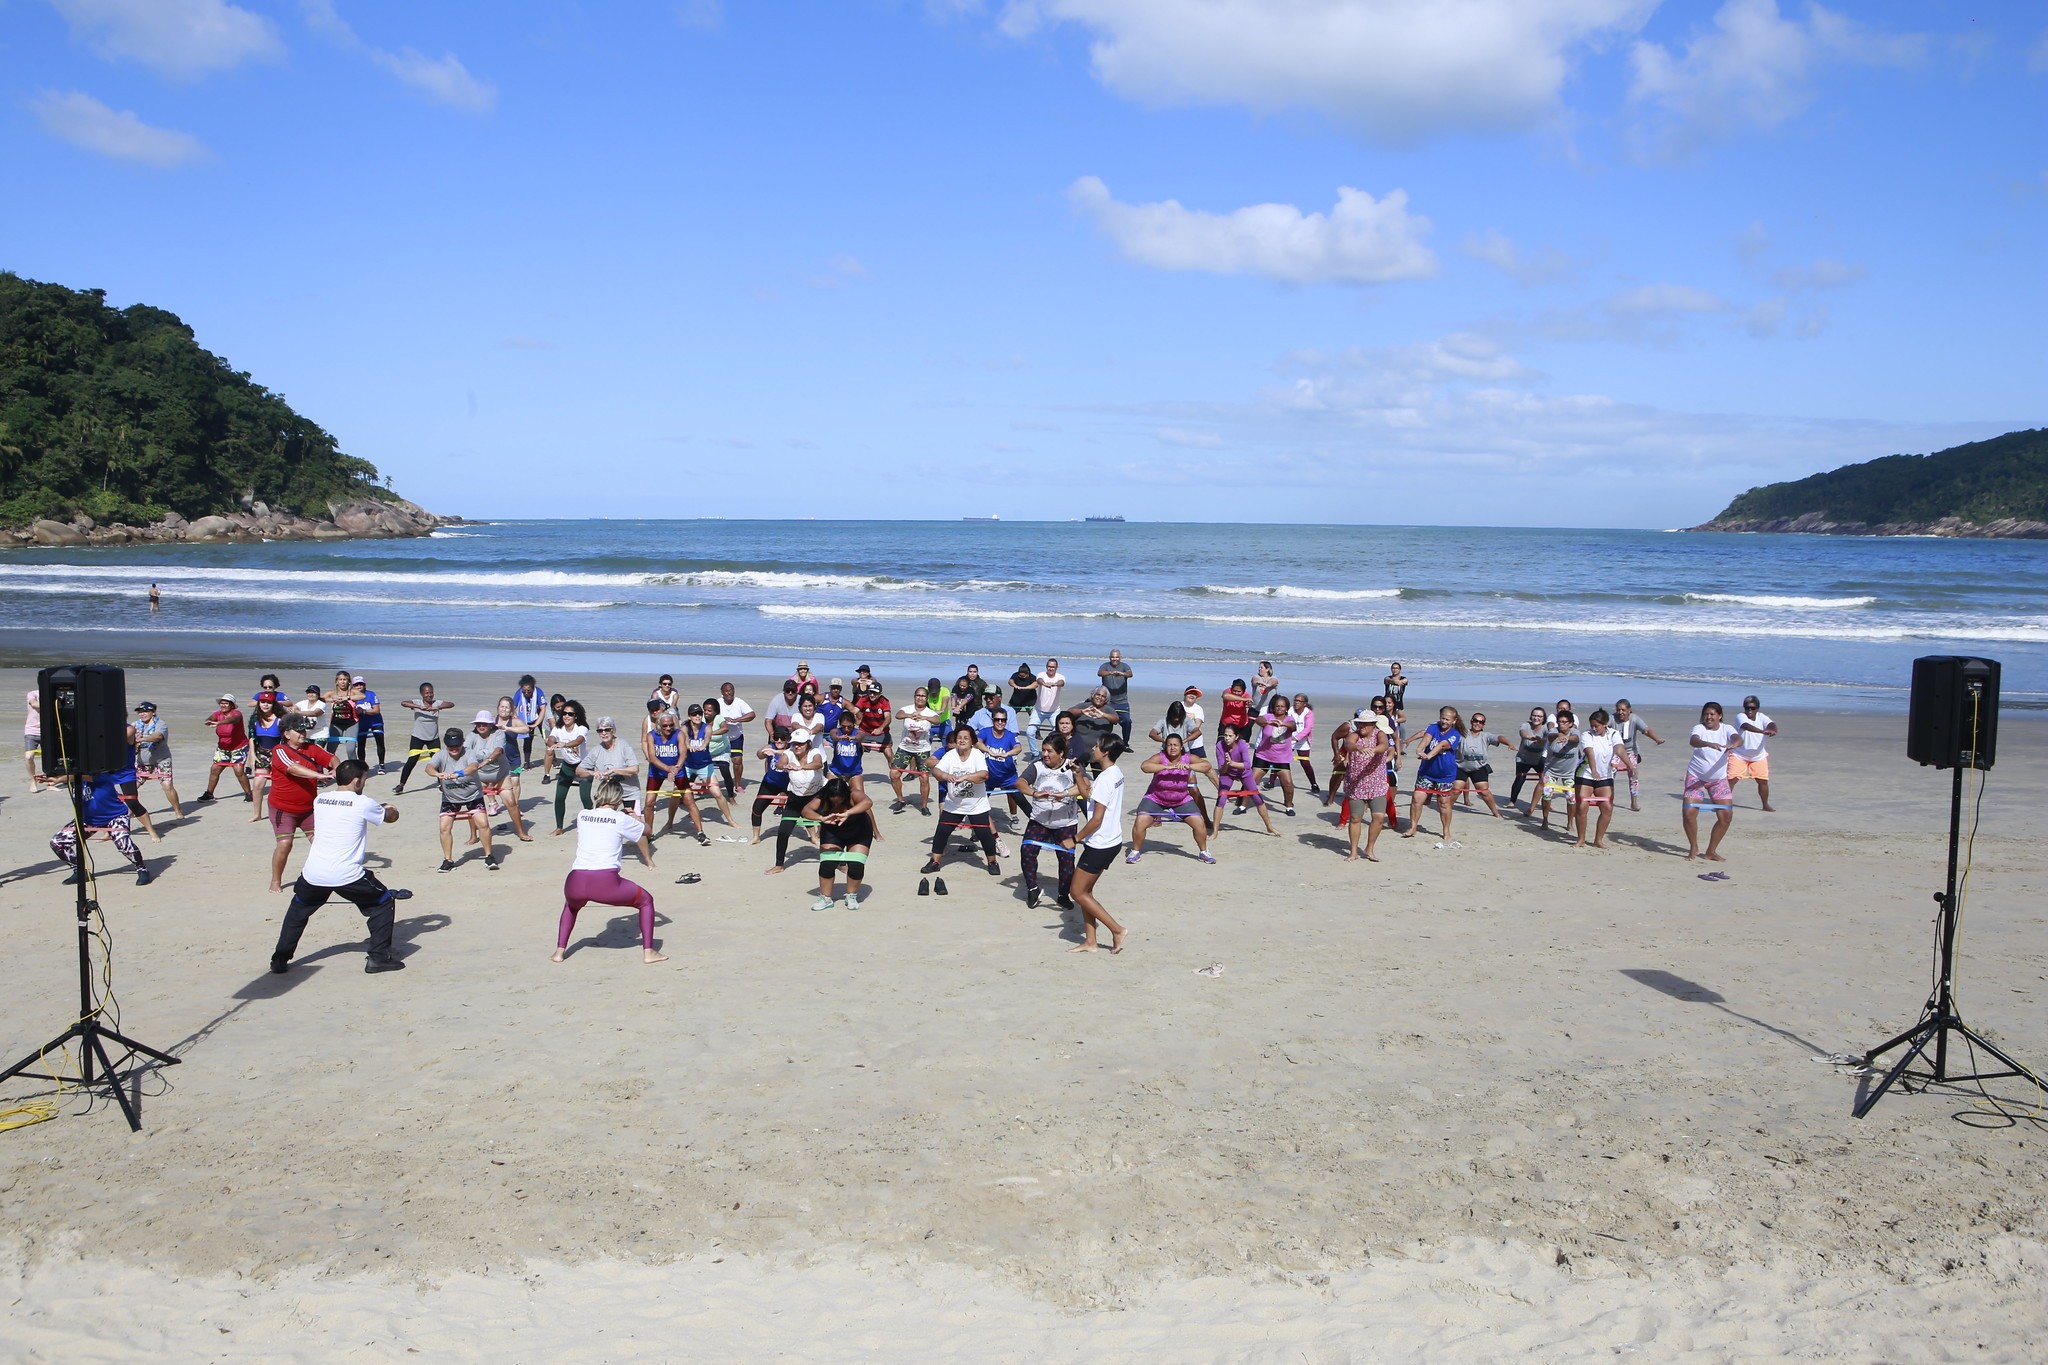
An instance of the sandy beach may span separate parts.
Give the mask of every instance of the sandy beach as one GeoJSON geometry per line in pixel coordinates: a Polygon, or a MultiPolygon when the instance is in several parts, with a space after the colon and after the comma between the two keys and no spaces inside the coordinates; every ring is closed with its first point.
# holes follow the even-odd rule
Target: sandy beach
{"type": "MultiPolygon", "coordinates": [[[[10,1359],[1003,1360],[2036,1360],[2048,1325],[2048,1097],[1995,1081],[2010,1118],[1966,1088],[1895,1093],[1857,1122],[1858,1077],[1828,1062],[1903,1029],[1925,999],[1949,778],[1905,759],[1902,717],[1777,710],[1772,815],[1742,786],[1724,883],[1684,861],[1676,797],[1692,712],[1657,707],[1642,813],[1617,815],[1612,851],[1577,851],[1521,821],[1460,812],[1453,847],[1384,838],[1378,865],[1344,863],[1340,830],[1307,799],[1274,839],[1233,818],[1208,868],[1178,830],[1156,831],[1143,863],[1106,873],[1101,898],[1134,932],[1123,955],[1072,956],[1056,909],[1027,910],[1012,857],[997,880],[959,856],[944,899],[913,894],[931,822],[885,812],[863,907],[812,913],[812,852],[770,878],[768,849],[661,839],[654,869],[624,868],[655,893],[666,964],[643,966],[628,912],[590,908],[566,963],[548,962],[571,840],[550,838],[553,789],[526,778],[535,842],[440,875],[430,790],[399,797],[402,822],[372,836],[373,868],[416,893],[399,915],[404,972],[363,975],[361,918],[338,900],[316,916],[289,976],[265,970],[285,899],[265,890],[270,836],[231,787],[202,807],[210,695],[253,691],[255,669],[133,670],[127,692],[163,708],[188,813],[145,847],[158,880],[140,889],[97,844],[123,1029],[183,1059],[139,1077],[144,1132],[132,1135],[108,1101],[65,1097],[62,1118],[0,1135],[0,1355],[10,1359]]],[[[1974,849],[1959,989],[1964,1015],[2024,1061],[2048,1067],[2048,719],[2008,711],[1974,849]]],[[[70,890],[44,842],[66,817],[58,794],[30,795],[18,761],[0,786],[0,908],[13,947],[0,997],[5,1062],[68,1024],[76,990],[70,890]]],[[[646,682],[630,677],[546,677],[591,710],[637,716],[646,682]]],[[[436,677],[461,716],[506,691],[506,677],[436,677]]],[[[13,713],[33,675],[0,670],[13,713]]],[[[1426,676],[1408,694],[1411,718],[1432,706],[1426,676]]],[[[717,678],[679,677],[686,698],[711,694],[717,678]]],[[[1554,696],[1489,707],[1498,721],[1554,696]]],[[[333,672],[288,671],[289,691],[333,672]]],[[[408,689],[376,677],[388,709],[408,689]]],[[[757,707],[770,687],[735,678],[757,707]]],[[[0,1108],[38,1093],[15,1081],[0,1108]]]]}

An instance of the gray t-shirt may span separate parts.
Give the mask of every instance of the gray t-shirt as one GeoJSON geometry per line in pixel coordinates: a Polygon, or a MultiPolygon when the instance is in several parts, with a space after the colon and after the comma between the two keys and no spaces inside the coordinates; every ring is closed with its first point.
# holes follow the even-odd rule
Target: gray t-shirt
{"type": "Polygon", "coordinates": [[[615,740],[610,747],[599,744],[591,745],[581,767],[599,780],[612,773],[637,772],[639,765],[638,755],[631,750],[621,741],[615,740]]]}
{"type": "Polygon", "coordinates": [[[1101,685],[1108,690],[1110,704],[1120,710],[1127,709],[1130,663],[1126,660],[1113,664],[1107,661],[1099,667],[1098,674],[1101,685]]]}
{"type": "Polygon", "coordinates": [[[479,764],[477,778],[480,783],[495,786],[503,784],[509,772],[506,732],[495,729],[489,736],[478,736],[473,733],[466,740],[466,754],[469,760],[479,764]]]}
{"type": "Polygon", "coordinates": [[[440,711],[448,708],[448,704],[441,704],[440,710],[414,709],[412,713],[411,738],[428,743],[436,743],[441,737],[440,711]]]}
{"type": "Polygon", "coordinates": [[[1580,739],[1577,729],[1561,733],[1554,725],[1545,729],[1545,771],[1547,779],[1562,781],[1571,780],[1577,771],[1580,755],[1580,739]]]}
{"type": "Polygon", "coordinates": [[[444,746],[427,765],[428,773],[435,775],[447,775],[441,786],[442,800],[453,803],[479,802],[482,797],[482,783],[478,774],[466,771],[473,758],[467,750],[458,755],[451,754],[444,746]]]}
{"type": "Polygon", "coordinates": [[[1526,767],[1538,766],[1543,760],[1545,736],[1549,733],[1548,727],[1533,727],[1525,723],[1520,729],[1516,756],[1517,762],[1526,767]]]}
{"type": "Polygon", "coordinates": [[[1490,745],[1496,737],[1485,731],[1473,731],[1466,734],[1458,749],[1458,762],[1461,770],[1469,771],[1488,765],[1490,745]]]}

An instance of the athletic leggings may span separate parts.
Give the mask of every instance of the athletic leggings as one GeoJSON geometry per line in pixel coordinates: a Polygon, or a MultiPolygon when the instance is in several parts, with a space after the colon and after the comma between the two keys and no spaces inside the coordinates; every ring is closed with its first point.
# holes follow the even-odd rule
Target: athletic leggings
{"type": "MultiPolygon", "coordinates": [[[[1028,895],[1039,890],[1038,857],[1040,850],[1033,841],[1051,844],[1057,844],[1076,833],[1077,826],[1048,827],[1032,819],[1027,825],[1023,837],[1025,841],[1020,851],[1020,861],[1023,883],[1028,895]]],[[[1060,848],[1054,850],[1058,863],[1058,893],[1061,898],[1069,898],[1075,869],[1076,850],[1060,848]]]]}
{"type": "Polygon", "coordinates": [[[776,854],[775,867],[783,866],[792,833],[799,828],[802,820],[800,799],[793,798],[790,803],[783,807],[776,835],[776,854]]]}
{"type": "Polygon", "coordinates": [[[757,794],[752,804],[750,824],[757,833],[760,829],[765,812],[777,803],[775,798],[787,796],[786,787],[770,787],[764,782],[756,786],[757,794]]]}
{"type": "MultiPolygon", "coordinates": [[[[567,799],[572,783],[568,774],[575,770],[566,768],[564,772],[557,775],[554,808],[557,831],[564,828],[567,799]]],[[[588,810],[592,808],[592,778],[579,778],[572,784],[579,790],[583,809],[588,810]]]]}
{"type": "Polygon", "coordinates": [[[1518,761],[1515,767],[1515,773],[1510,792],[1511,803],[1519,800],[1521,791],[1526,780],[1532,776],[1536,778],[1538,795],[1541,791],[1543,769],[1541,764],[1525,765],[1518,761]]]}
{"type": "Polygon", "coordinates": [[[996,857],[996,841],[990,812],[976,814],[958,814],[941,812],[931,845],[931,855],[935,860],[944,854],[950,835],[955,828],[966,830],[980,845],[986,857],[992,859],[996,857]]]}
{"type": "Polygon", "coordinates": [[[420,761],[421,755],[416,751],[409,751],[398,780],[396,786],[403,787],[407,784],[416,766],[420,761]]]}
{"type": "MultiPolygon", "coordinates": [[[[144,865],[144,857],[132,838],[128,820],[123,816],[103,828],[116,848],[138,869],[144,865]]],[[[79,864],[77,830],[75,824],[67,824],[51,838],[48,845],[61,861],[76,868],[79,864]]],[[[96,827],[88,827],[89,834],[96,827]]]]}
{"type": "Polygon", "coordinates": [[[655,907],[651,894],[637,884],[622,877],[617,868],[597,870],[573,870],[566,875],[563,892],[565,902],[558,927],[558,950],[566,949],[580,910],[589,903],[617,906],[635,905],[638,909],[643,948],[652,950],[655,907]]]}

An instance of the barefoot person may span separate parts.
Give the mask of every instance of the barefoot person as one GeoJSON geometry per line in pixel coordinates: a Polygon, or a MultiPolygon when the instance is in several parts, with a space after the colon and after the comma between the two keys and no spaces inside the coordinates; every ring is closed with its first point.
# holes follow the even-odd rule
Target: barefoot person
{"type": "Polygon", "coordinates": [[[563,704],[547,737],[546,755],[549,763],[559,767],[554,798],[555,836],[564,834],[567,797],[572,786],[578,789],[584,810],[592,809],[592,790],[590,778],[578,775],[590,738],[586,714],[580,702],[570,699],[561,699],[563,704]]]}
{"type": "Polygon", "coordinates": [[[272,973],[286,974],[311,917],[335,894],[352,903],[366,919],[369,933],[365,972],[378,973],[403,969],[393,950],[395,902],[411,893],[389,889],[365,867],[369,827],[396,823],[401,812],[362,794],[369,769],[361,759],[346,759],[335,767],[333,789],[315,797],[316,822],[308,856],[293,891],[270,962],[272,973]]]}
{"type": "Polygon", "coordinates": [[[1688,860],[1726,861],[1718,850],[1733,820],[1732,787],[1728,777],[1729,752],[1738,742],[1739,731],[1724,722],[1723,708],[1716,701],[1704,704],[1699,721],[1690,734],[1691,755],[1685,780],[1682,821],[1689,842],[1688,860]],[[1698,815],[1703,809],[1714,812],[1714,825],[1704,853],[1698,845],[1698,815]]]}
{"type": "Polygon", "coordinates": [[[1363,857],[1370,861],[1378,861],[1374,848],[1385,822],[1384,802],[1388,792],[1387,761],[1392,737],[1377,724],[1370,709],[1361,709],[1343,732],[1333,782],[1343,798],[1343,812],[1349,840],[1348,861],[1360,858],[1360,828],[1367,828],[1363,857]]]}
{"type": "Polygon", "coordinates": [[[1593,825],[1592,848],[1603,849],[1607,847],[1604,841],[1613,816],[1616,773],[1629,770],[1629,756],[1618,736],[1611,729],[1609,712],[1599,707],[1589,715],[1589,731],[1581,737],[1581,764],[1577,775],[1576,812],[1575,820],[1578,837],[1573,847],[1586,847],[1589,823],[1593,825]],[[1599,809],[1597,824],[1593,824],[1591,810],[1596,805],[1599,809]]]}
{"type": "Polygon", "coordinates": [[[977,737],[970,725],[963,724],[953,732],[951,748],[936,764],[936,771],[945,789],[928,859],[921,871],[926,874],[939,872],[950,836],[955,829],[964,829],[978,842],[984,854],[989,875],[1000,876],[990,799],[987,793],[989,775],[986,758],[976,747],[977,737]]]}
{"type": "Polygon", "coordinates": [[[1761,809],[1767,813],[1775,810],[1771,804],[1767,740],[1778,735],[1778,727],[1769,716],[1761,712],[1759,698],[1753,694],[1744,698],[1741,715],[1736,722],[1738,741],[1728,754],[1728,777],[1731,793],[1735,785],[1746,778],[1756,782],[1761,809]]]}
{"type": "Polygon", "coordinates": [[[1643,721],[1633,711],[1632,703],[1625,697],[1615,704],[1615,730],[1629,754],[1628,783],[1632,811],[1639,811],[1642,755],[1640,740],[1647,737],[1661,747],[1665,742],[1643,721]]]}
{"type": "Polygon", "coordinates": [[[1554,798],[1563,802],[1563,823],[1567,828],[1572,824],[1582,737],[1572,712],[1565,706],[1552,712],[1552,719],[1544,728],[1544,766],[1539,786],[1532,798],[1532,808],[1539,804],[1542,828],[1549,829],[1551,803],[1554,798]]]}
{"type": "Polygon", "coordinates": [[[258,692],[248,723],[250,738],[246,768],[253,786],[255,811],[249,822],[259,822],[267,818],[267,792],[270,781],[272,755],[284,739],[283,726],[288,717],[281,708],[278,693],[258,692]]]}
{"type": "Polygon", "coordinates": [[[138,782],[155,781],[161,786],[174,818],[182,818],[182,809],[174,783],[170,738],[167,723],[160,718],[154,703],[144,700],[135,706],[136,718],[133,727],[136,741],[138,782]]]}
{"type": "Polygon", "coordinates": [[[1487,732],[1485,713],[1475,712],[1469,719],[1465,736],[1459,747],[1458,795],[1460,805],[1469,807],[1470,798],[1476,794],[1496,819],[1503,817],[1490,789],[1492,770],[1489,754],[1491,746],[1514,748],[1514,742],[1505,736],[1487,732]]]}
{"type": "MultiPolygon", "coordinates": [[[[636,750],[620,737],[615,720],[610,716],[601,716],[595,728],[595,742],[586,745],[584,756],[575,770],[579,779],[596,783],[608,776],[617,776],[622,784],[624,808],[645,820],[652,812],[642,812],[640,804],[640,765],[636,750]]],[[[651,869],[654,865],[649,840],[644,829],[638,837],[638,846],[643,863],[651,869]]]]}
{"type": "Polygon", "coordinates": [[[216,745],[206,787],[198,799],[199,803],[215,800],[215,788],[223,770],[232,771],[242,788],[245,800],[254,801],[246,768],[249,742],[245,717],[232,693],[223,693],[218,699],[217,708],[208,717],[206,723],[214,730],[216,745]]]}
{"type": "Polygon", "coordinates": [[[315,831],[315,802],[319,786],[329,781],[335,761],[323,746],[311,742],[311,722],[293,715],[284,721],[284,739],[272,753],[268,819],[274,833],[270,889],[274,893],[284,891],[282,878],[297,831],[304,830],[310,840],[315,831]]]}
{"type": "Polygon", "coordinates": [[[1542,707],[1532,707],[1527,720],[1519,730],[1509,804],[1511,809],[1519,802],[1524,782],[1532,778],[1536,784],[1526,813],[1533,814],[1542,787],[1545,747],[1547,742],[1548,712],[1542,707]]]}
{"type": "Polygon", "coordinates": [[[513,834],[522,842],[532,842],[523,814],[521,786],[523,773],[529,763],[531,735],[529,723],[519,717],[514,696],[503,696],[499,699],[496,716],[496,729],[503,742],[504,773],[502,781],[503,805],[510,816],[513,834]]]}
{"type": "Polygon", "coordinates": [[[626,785],[615,772],[596,783],[593,808],[582,811],[576,821],[577,850],[563,887],[563,907],[558,925],[558,944],[551,961],[564,962],[580,909],[590,903],[638,908],[644,963],[653,964],[668,960],[655,950],[653,937],[655,908],[651,893],[621,875],[623,846],[630,842],[644,844],[646,829],[642,820],[623,808],[626,785]]]}
{"type": "Polygon", "coordinates": [[[1181,735],[1169,735],[1159,753],[1145,760],[1140,768],[1152,778],[1147,790],[1137,807],[1126,864],[1135,864],[1141,859],[1146,832],[1156,823],[1171,821],[1186,824],[1196,844],[1198,861],[1213,865],[1216,860],[1208,850],[1208,828],[1194,793],[1197,774],[1214,775],[1209,763],[1186,753],[1181,735]]]}
{"type": "Polygon", "coordinates": [[[1418,764],[1411,802],[1409,828],[1399,837],[1412,838],[1419,832],[1419,817],[1425,804],[1433,801],[1440,815],[1440,840],[1449,841],[1452,822],[1453,800],[1458,781],[1458,753],[1464,737],[1462,721],[1455,707],[1441,707],[1438,720],[1425,728],[1416,738],[1418,764]]]}
{"type": "MultiPolygon", "coordinates": [[[[858,909],[866,861],[878,834],[872,816],[873,804],[862,789],[842,776],[829,777],[821,790],[804,804],[804,817],[818,822],[820,856],[818,897],[811,906],[815,912],[832,908],[835,875],[843,871],[846,883],[844,909],[858,909]]],[[[850,711],[841,718],[850,722],[850,711]]],[[[851,734],[851,723],[844,728],[851,734]]]]}
{"type": "Polygon", "coordinates": [[[38,763],[41,751],[41,736],[40,694],[38,689],[31,688],[26,691],[26,715],[23,742],[24,763],[31,791],[41,791],[43,786],[39,780],[38,763]]]}
{"type": "Polygon", "coordinates": [[[773,759],[775,769],[786,779],[786,797],[777,829],[775,863],[765,872],[769,875],[781,873],[784,867],[791,835],[805,826],[804,806],[823,789],[827,779],[823,752],[812,745],[808,730],[796,729],[789,732],[785,740],[764,752],[764,757],[773,759]]]}
{"type": "Polygon", "coordinates": [[[906,774],[915,774],[918,782],[918,804],[922,812],[929,814],[930,773],[933,760],[932,732],[939,719],[938,715],[928,704],[929,688],[917,687],[910,704],[896,714],[903,727],[890,766],[890,779],[894,796],[891,812],[901,812],[907,805],[902,783],[906,774]]]}
{"type": "Polygon", "coordinates": [[[756,719],[756,713],[744,700],[738,697],[733,682],[723,682],[719,690],[720,712],[727,726],[727,738],[730,751],[734,792],[745,790],[745,775],[746,740],[744,726],[756,719]]]}
{"type": "Polygon", "coordinates": [[[1083,795],[1091,800],[1091,813],[1078,833],[1082,851],[1077,861],[1071,894],[1083,917],[1083,941],[1068,951],[1094,953],[1098,948],[1098,924],[1111,933],[1110,953],[1120,953],[1127,933],[1102,905],[1095,893],[1100,877],[1115,861],[1122,844],[1121,825],[1125,792],[1124,776],[1116,764],[1126,750],[1121,740],[1113,735],[1100,739],[1091,757],[1100,770],[1092,782],[1084,780],[1083,795]]]}
{"type": "Polygon", "coordinates": [[[1227,722],[1222,725],[1211,777],[1216,787],[1215,834],[1219,841],[1223,830],[1222,820],[1227,802],[1235,800],[1237,813],[1243,813],[1247,803],[1256,810],[1268,834],[1277,837],[1278,832],[1273,826],[1263,794],[1258,790],[1253,775],[1253,755],[1250,745],[1236,724],[1227,722]]]}

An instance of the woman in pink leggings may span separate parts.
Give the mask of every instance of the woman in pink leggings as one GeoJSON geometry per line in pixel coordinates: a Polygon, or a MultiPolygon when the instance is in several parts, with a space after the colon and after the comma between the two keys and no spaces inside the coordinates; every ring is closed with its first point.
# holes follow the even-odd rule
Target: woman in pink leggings
{"type": "Polygon", "coordinates": [[[594,808],[581,812],[576,823],[576,856],[564,885],[564,904],[558,928],[558,946],[552,961],[563,962],[579,911],[588,903],[638,907],[644,961],[651,964],[668,960],[653,947],[654,903],[651,893],[620,875],[622,846],[639,841],[646,827],[638,817],[623,808],[625,788],[615,775],[599,781],[593,794],[594,808]]]}

